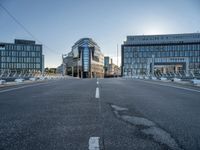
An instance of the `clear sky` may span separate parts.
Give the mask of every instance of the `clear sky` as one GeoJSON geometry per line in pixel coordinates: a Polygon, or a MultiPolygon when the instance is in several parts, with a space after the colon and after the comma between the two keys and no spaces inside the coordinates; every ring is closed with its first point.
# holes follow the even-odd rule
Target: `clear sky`
{"type": "MultiPolygon", "coordinates": [[[[200,32],[200,0],[0,0],[0,3],[22,24],[38,39],[50,48],[44,47],[43,50],[45,57],[45,67],[56,67],[61,64],[61,55],[64,53],[68,53],[75,42],[81,38],[86,37],[92,38],[100,47],[105,56],[108,55],[114,58],[114,62],[116,62],[117,50],[117,43],[119,46],[119,56],[120,56],[120,46],[126,38],[127,35],[136,35],[181,33],[200,32]]],[[[15,38],[35,40],[28,34],[0,7],[0,42],[12,42],[15,38]]],[[[121,58],[119,57],[119,65],[121,58]]]]}

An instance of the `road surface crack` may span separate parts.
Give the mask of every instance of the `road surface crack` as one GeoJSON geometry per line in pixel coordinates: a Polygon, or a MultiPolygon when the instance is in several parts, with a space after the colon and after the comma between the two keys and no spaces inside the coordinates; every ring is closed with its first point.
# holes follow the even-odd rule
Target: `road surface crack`
{"type": "Polygon", "coordinates": [[[116,117],[128,123],[137,127],[141,134],[145,134],[147,136],[142,136],[143,138],[149,136],[156,142],[166,146],[170,149],[173,150],[182,150],[182,149],[178,144],[174,138],[166,131],[162,129],[152,121],[147,119],[147,118],[130,115],[128,108],[126,108],[111,104],[112,105],[110,105],[116,117]]]}

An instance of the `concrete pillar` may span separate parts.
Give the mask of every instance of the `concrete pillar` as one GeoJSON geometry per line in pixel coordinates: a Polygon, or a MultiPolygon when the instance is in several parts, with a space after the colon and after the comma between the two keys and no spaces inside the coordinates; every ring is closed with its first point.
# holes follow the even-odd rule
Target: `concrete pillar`
{"type": "Polygon", "coordinates": [[[44,68],[45,70],[44,65],[44,55],[42,55],[42,76],[44,76],[44,68]]]}
{"type": "Polygon", "coordinates": [[[166,67],[163,67],[163,73],[166,74],[166,67]]]}
{"type": "Polygon", "coordinates": [[[72,77],[74,77],[74,67],[72,65],[72,77]]]}
{"type": "Polygon", "coordinates": [[[176,64],[175,69],[176,73],[178,73],[178,66],[176,64]]]}
{"type": "Polygon", "coordinates": [[[187,58],[186,61],[186,76],[189,76],[189,58],[187,58]]]}
{"type": "Polygon", "coordinates": [[[79,65],[77,65],[77,76],[79,79],[79,65]]]}
{"type": "Polygon", "coordinates": [[[152,71],[152,76],[154,76],[154,67],[155,59],[155,55],[152,55],[152,69],[151,67],[152,71]]]}

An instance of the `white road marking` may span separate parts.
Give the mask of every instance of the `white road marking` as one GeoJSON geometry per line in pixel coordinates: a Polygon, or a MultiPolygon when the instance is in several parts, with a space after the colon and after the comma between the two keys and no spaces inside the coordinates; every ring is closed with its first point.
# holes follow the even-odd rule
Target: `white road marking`
{"type": "Polygon", "coordinates": [[[95,98],[100,98],[99,88],[97,87],[96,89],[95,98]]]}
{"type": "Polygon", "coordinates": [[[97,86],[99,83],[99,81],[97,81],[97,86]]]}
{"type": "Polygon", "coordinates": [[[89,150],[100,150],[99,141],[100,137],[90,137],[89,140],[89,150]]]}
{"type": "Polygon", "coordinates": [[[0,93],[2,93],[16,90],[25,88],[30,87],[39,86],[37,85],[48,84],[46,83],[38,83],[40,84],[29,85],[17,87],[9,89],[1,90],[0,93]]]}
{"type": "Polygon", "coordinates": [[[189,91],[196,92],[200,93],[200,90],[197,90],[188,88],[175,86],[171,85],[161,84],[159,83],[151,82],[140,80],[140,81],[153,84],[158,85],[169,87],[180,89],[189,91]]]}

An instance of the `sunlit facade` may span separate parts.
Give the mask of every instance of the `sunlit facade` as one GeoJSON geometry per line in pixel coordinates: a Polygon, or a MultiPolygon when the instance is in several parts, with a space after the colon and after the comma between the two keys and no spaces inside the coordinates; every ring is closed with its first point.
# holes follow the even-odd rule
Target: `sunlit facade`
{"type": "Polygon", "coordinates": [[[100,47],[90,38],[83,38],[78,41],[72,46],[72,50],[64,60],[66,68],[66,74],[79,77],[82,78],[86,78],[103,77],[104,75],[104,67],[103,69],[104,63],[104,56],[100,50],[100,47]]]}
{"type": "Polygon", "coordinates": [[[121,52],[122,54],[122,72],[123,76],[138,75],[148,75],[156,73],[164,74],[171,73],[179,73],[188,76],[191,74],[200,73],[200,33],[192,33],[190,34],[180,34],[158,35],[151,35],[127,36],[127,39],[122,46],[121,52]]]}

